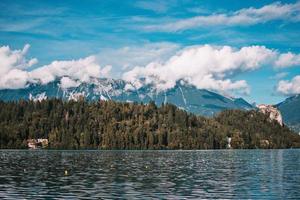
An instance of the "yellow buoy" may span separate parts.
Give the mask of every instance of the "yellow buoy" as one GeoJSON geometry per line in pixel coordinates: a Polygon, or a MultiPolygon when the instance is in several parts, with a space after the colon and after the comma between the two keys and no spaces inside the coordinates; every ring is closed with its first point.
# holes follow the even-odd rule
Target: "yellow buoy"
{"type": "Polygon", "coordinates": [[[65,176],[69,175],[68,174],[68,171],[66,169],[64,172],[65,176]]]}

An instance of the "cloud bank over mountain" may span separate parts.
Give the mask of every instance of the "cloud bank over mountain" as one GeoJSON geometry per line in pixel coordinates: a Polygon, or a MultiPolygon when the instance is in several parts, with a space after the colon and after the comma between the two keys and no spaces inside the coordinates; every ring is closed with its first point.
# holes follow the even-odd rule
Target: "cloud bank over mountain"
{"type": "MultiPolygon", "coordinates": [[[[11,89],[24,88],[28,82],[34,83],[39,82],[43,84],[46,84],[53,81],[57,78],[66,76],[74,80],[81,82],[89,82],[91,78],[95,78],[108,76],[112,66],[101,67],[97,62],[96,56],[90,56],[82,59],[66,61],[53,61],[51,64],[39,67],[31,71],[28,71],[28,67],[30,67],[37,63],[37,58],[29,59],[31,60],[26,59],[26,54],[30,46],[26,44],[22,50],[12,50],[6,46],[0,48],[0,58],[1,62],[0,67],[0,89],[11,89]]],[[[71,86],[75,84],[70,80],[64,79],[63,85],[71,86]]]]}
{"type": "Polygon", "coordinates": [[[144,78],[146,83],[153,83],[157,88],[162,90],[174,87],[176,81],[183,80],[190,84],[194,85],[198,88],[202,88],[224,92],[233,90],[239,90],[244,93],[249,93],[249,87],[245,80],[240,80],[234,81],[229,78],[241,73],[257,69],[271,61],[276,56],[276,52],[261,46],[256,46],[244,47],[240,49],[235,49],[229,46],[217,47],[209,45],[202,46],[195,46],[184,49],[163,63],[152,62],[144,67],[137,67],[127,72],[123,76],[123,78],[128,81],[133,81],[138,88],[141,84],[139,79],[144,78]]]}
{"type": "MultiPolygon", "coordinates": [[[[231,92],[246,94],[250,94],[250,87],[245,80],[237,80],[234,78],[240,74],[260,69],[261,67],[271,66],[275,69],[295,66],[299,64],[297,59],[300,57],[300,55],[289,52],[287,53],[281,53],[278,51],[273,49],[269,49],[263,46],[249,46],[238,49],[228,46],[220,46],[205,45],[201,46],[194,46],[183,49],[173,56],[164,62],[152,62],[145,66],[136,67],[133,69],[123,74],[123,79],[133,82],[137,88],[138,87],[142,86],[143,82],[149,84],[154,84],[158,89],[163,90],[174,87],[177,81],[183,80],[188,83],[193,85],[200,89],[207,89],[217,91],[222,93],[231,92]]],[[[286,95],[296,93],[294,92],[285,92],[286,95]]]]}
{"type": "MultiPolygon", "coordinates": [[[[250,87],[246,80],[240,80],[236,77],[241,74],[256,70],[266,66],[271,66],[275,69],[295,66],[300,64],[299,59],[300,55],[289,52],[287,53],[281,53],[277,50],[267,48],[264,46],[247,46],[238,49],[230,46],[216,46],[210,45],[192,46],[176,50],[180,48],[174,45],[167,49],[167,43],[159,46],[154,45],[147,58],[141,49],[136,48],[120,50],[109,54],[113,56],[106,58],[105,65],[101,64],[102,57],[96,54],[76,60],[64,61],[54,61],[47,65],[41,66],[31,70],[28,69],[37,63],[37,58],[26,59],[26,54],[30,46],[26,44],[22,50],[13,50],[6,46],[0,47],[0,55],[1,61],[0,66],[0,89],[9,89],[24,88],[29,83],[37,83],[46,84],[53,81],[57,78],[61,78],[61,88],[77,87],[80,83],[89,82],[94,78],[111,77],[110,73],[113,67],[117,60],[122,61],[126,61],[126,66],[135,64],[139,66],[124,68],[121,78],[132,83],[137,89],[144,84],[152,84],[159,90],[164,90],[169,89],[175,86],[177,81],[182,81],[195,86],[200,89],[206,89],[216,91],[223,93],[231,93],[250,94],[250,87]],[[139,55],[137,51],[141,51],[141,60],[138,59],[139,55]],[[130,57],[135,57],[132,62],[130,64],[130,57]],[[171,52],[174,52],[172,56],[168,56],[171,52]],[[109,62],[110,58],[112,61],[112,66],[109,62]],[[164,58],[158,59],[159,55],[164,58]]],[[[300,77],[296,76],[290,81],[282,80],[278,82],[277,91],[281,94],[287,95],[299,93],[300,77]]],[[[147,45],[147,49],[151,48],[147,45]]]]}

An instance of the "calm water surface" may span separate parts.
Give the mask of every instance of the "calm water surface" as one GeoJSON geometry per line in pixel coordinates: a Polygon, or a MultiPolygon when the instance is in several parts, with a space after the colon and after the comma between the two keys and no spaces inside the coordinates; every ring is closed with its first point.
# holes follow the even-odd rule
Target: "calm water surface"
{"type": "Polygon", "coordinates": [[[118,198],[125,199],[133,199],[137,198],[148,199],[197,199],[201,198],[242,199],[300,199],[300,150],[235,150],[213,151],[29,151],[0,150],[0,199],[114,199],[118,198]]]}

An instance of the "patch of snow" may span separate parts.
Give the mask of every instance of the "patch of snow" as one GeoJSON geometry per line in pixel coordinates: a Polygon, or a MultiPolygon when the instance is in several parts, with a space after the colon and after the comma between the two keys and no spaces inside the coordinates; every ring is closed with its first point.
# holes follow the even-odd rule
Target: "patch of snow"
{"type": "Polygon", "coordinates": [[[31,100],[35,102],[38,102],[36,101],[41,102],[42,100],[46,100],[47,98],[46,92],[44,92],[39,94],[38,94],[34,96],[30,93],[29,96],[29,100],[31,100]]]}
{"type": "Polygon", "coordinates": [[[179,85],[179,88],[181,92],[183,100],[185,105],[187,104],[186,101],[186,99],[184,95],[181,87],[179,85]]]}
{"type": "Polygon", "coordinates": [[[107,101],[108,100],[105,96],[101,95],[100,98],[100,100],[107,101]]]}
{"type": "Polygon", "coordinates": [[[71,101],[69,100],[78,101],[80,98],[85,97],[85,92],[84,91],[82,92],[73,92],[69,93],[69,94],[68,100],[71,101]]]}
{"type": "Polygon", "coordinates": [[[146,98],[145,97],[145,95],[143,94],[139,94],[139,98],[142,99],[146,98]]]}
{"type": "Polygon", "coordinates": [[[125,91],[134,91],[135,89],[133,85],[128,83],[127,83],[124,88],[125,91]]]}
{"type": "Polygon", "coordinates": [[[182,110],[186,110],[185,111],[187,110],[183,107],[179,107],[181,106],[177,107],[182,110]]]}

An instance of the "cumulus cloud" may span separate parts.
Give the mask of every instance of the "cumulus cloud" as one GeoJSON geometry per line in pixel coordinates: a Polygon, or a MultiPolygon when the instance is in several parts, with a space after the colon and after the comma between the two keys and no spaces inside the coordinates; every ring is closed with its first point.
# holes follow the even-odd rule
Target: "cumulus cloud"
{"type": "Polygon", "coordinates": [[[288,20],[294,22],[300,20],[300,2],[292,4],[283,4],[279,2],[275,2],[275,3],[264,6],[260,8],[255,8],[251,7],[246,9],[242,9],[231,13],[226,13],[207,15],[202,15],[184,19],[176,20],[175,21],[161,24],[149,25],[145,26],[144,29],[150,31],[159,31],[172,32],[201,27],[204,26],[214,26],[218,25],[225,26],[246,26],[263,23],[274,20],[288,20]]]}
{"type": "MultiPolygon", "coordinates": [[[[74,81],[81,82],[89,82],[93,78],[108,77],[111,69],[111,66],[100,67],[95,56],[91,56],[84,58],[76,60],[66,61],[54,61],[48,65],[42,66],[31,71],[28,71],[28,68],[37,63],[37,59],[26,59],[26,54],[30,46],[26,44],[22,50],[11,50],[8,46],[0,47],[0,78],[0,89],[11,89],[24,88],[27,83],[34,82],[39,82],[45,84],[55,80],[56,78],[60,78],[66,76],[74,81]]],[[[75,85],[70,80],[64,79],[62,83],[64,86],[75,85]]]]}
{"type": "Polygon", "coordinates": [[[22,70],[16,69],[12,69],[5,74],[1,75],[0,84],[0,89],[15,89],[22,88],[26,85],[28,76],[28,72],[22,70]]]}
{"type": "Polygon", "coordinates": [[[300,65],[300,54],[296,54],[289,52],[287,53],[281,54],[278,59],[275,63],[275,66],[278,68],[284,68],[294,66],[300,65]]]}
{"type": "Polygon", "coordinates": [[[13,69],[25,69],[29,67],[30,67],[38,62],[36,58],[35,58],[28,60],[25,57],[25,56],[28,51],[30,47],[29,43],[28,45],[27,43],[22,50],[11,50],[9,46],[4,46],[0,47],[0,61],[1,59],[0,66],[0,74],[2,75],[8,72],[13,69]]]}
{"type": "Polygon", "coordinates": [[[23,87],[26,82],[26,79],[28,75],[26,71],[22,71],[25,69],[32,66],[38,62],[39,61],[35,58],[27,60],[25,56],[30,48],[30,44],[26,44],[22,50],[11,50],[9,46],[4,46],[0,47],[0,78],[1,76],[0,83],[0,87],[1,89],[8,88],[18,88],[23,87]]]}
{"type": "Polygon", "coordinates": [[[78,81],[76,81],[68,77],[62,77],[60,81],[60,84],[61,88],[65,89],[79,86],[80,84],[80,82],[78,81]]]}
{"type": "MultiPolygon", "coordinates": [[[[149,46],[150,52],[142,48],[126,48],[113,56],[108,57],[106,61],[108,64],[110,60],[120,70],[120,63],[130,63],[131,67],[127,68],[121,77],[131,83],[128,85],[139,88],[145,84],[153,84],[157,90],[165,90],[174,87],[179,80],[195,86],[200,89],[207,89],[217,91],[223,93],[238,93],[249,94],[250,88],[245,80],[237,80],[235,77],[241,73],[256,70],[266,65],[287,67],[296,65],[298,62],[297,54],[289,53],[280,54],[277,50],[269,49],[263,46],[249,46],[238,49],[228,46],[213,46],[209,45],[193,46],[178,50],[180,48],[175,45],[171,48],[167,45],[149,46]],[[142,57],[130,62],[130,58],[138,57],[142,57]],[[119,61],[114,63],[115,59],[119,61]]],[[[107,64],[100,66],[99,62],[102,58],[94,55],[76,60],[62,61],[54,61],[50,64],[38,67],[30,71],[28,68],[37,63],[37,59],[26,59],[26,54],[29,48],[28,44],[21,50],[12,50],[6,46],[0,48],[0,57],[2,62],[0,64],[0,89],[13,89],[26,87],[28,83],[37,83],[46,84],[60,78],[60,84],[63,89],[75,87],[84,82],[91,82],[95,78],[110,77],[112,66],[107,64]]],[[[290,81],[281,81],[278,87],[281,94],[289,94],[297,88],[297,79],[290,81]]],[[[280,73],[277,78],[283,78],[286,74],[280,73]]]]}
{"type": "Polygon", "coordinates": [[[279,81],[278,85],[277,86],[277,92],[279,92],[281,94],[288,96],[298,94],[300,94],[300,75],[296,76],[291,80],[283,80],[279,81]]]}
{"type": "Polygon", "coordinates": [[[32,81],[37,80],[41,82],[42,84],[46,84],[54,80],[59,77],[67,76],[75,80],[79,80],[81,82],[89,82],[91,78],[97,78],[104,77],[108,76],[111,66],[107,66],[102,69],[97,62],[95,56],[90,56],[85,58],[76,60],[66,61],[53,61],[51,64],[43,66],[34,70],[30,72],[29,77],[32,81]]]}
{"type": "Polygon", "coordinates": [[[229,78],[241,72],[255,70],[268,63],[271,63],[276,57],[277,53],[274,51],[262,46],[254,46],[244,47],[240,49],[235,49],[229,46],[220,47],[208,45],[196,46],[184,49],[163,63],[153,62],[143,67],[137,67],[123,74],[123,78],[134,83],[136,87],[142,86],[141,79],[147,84],[154,84],[159,90],[163,90],[174,87],[177,81],[183,80],[197,87],[219,91],[239,90],[244,93],[249,93],[249,87],[245,80],[234,81],[229,78]]]}

